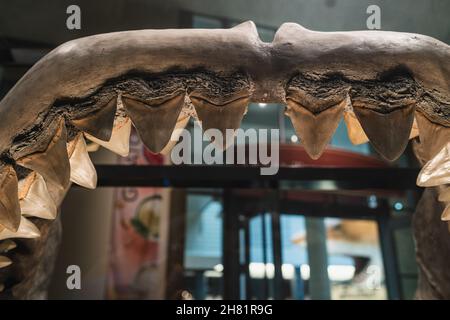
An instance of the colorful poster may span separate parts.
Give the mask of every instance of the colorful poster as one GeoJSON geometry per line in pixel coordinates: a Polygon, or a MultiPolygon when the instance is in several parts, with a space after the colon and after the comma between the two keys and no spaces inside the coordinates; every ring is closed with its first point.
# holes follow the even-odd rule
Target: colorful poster
{"type": "MultiPolygon", "coordinates": [[[[164,273],[161,255],[161,235],[162,223],[161,218],[166,207],[163,203],[167,200],[167,193],[162,188],[142,187],[124,187],[115,189],[112,223],[112,241],[109,262],[109,271],[107,289],[107,299],[157,299],[162,298],[164,273]]],[[[130,141],[130,153],[128,157],[120,158],[119,163],[123,165],[160,165],[164,163],[164,156],[153,154],[146,149],[135,132],[133,132],[130,141]]]]}

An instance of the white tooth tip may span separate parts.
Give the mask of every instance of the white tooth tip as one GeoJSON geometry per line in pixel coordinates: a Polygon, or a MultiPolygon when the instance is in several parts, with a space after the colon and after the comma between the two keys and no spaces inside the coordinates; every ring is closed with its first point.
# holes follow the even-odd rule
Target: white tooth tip
{"type": "Polygon", "coordinates": [[[91,189],[95,189],[97,182],[97,174],[94,166],[91,161],[86,148],[86,144],[83,136],[80,134],[76,139],[76,144],[74,148],[73,152],[69,159],[70,163],[71,171],[71,175],[70,177],[71,181],[81,186],[91,189]]]}
{"type": "Polygon", "coordinates": [[[0,256],[0,268],[3,268],[8,266],[12,264],[12,262],[8,257],[4,256],[0,256]]]}
{"type": "Polygon", "coordinates": [[[24,217],[22,216],[18,231],[17,229],[17,232],[13,232],[5,228],[5,229],[0,232],[0,240],[2,240],[10,238],[37,238],[41,236],[39,229],[30,221],[24,217]]]}
{"type": "Polygon", "coordinates": [[[57,212],[57,208],[55,204],[48,191],[46,183],[42,176],[36,173],[35,178],[30,187],[27,194],[24,198],[20,200],[21,213],[25,216],[30,216],[42,218],[51,220],[56,218],[57,212]]]}
{"type": "Polygon", "coordinates": [[[434,158],[427,162],[421,170],[419,174],[416,182],[418,186],[423,187],[429,187],[442,185],[450,183],[450,141],[442,149],[434,158]]]}
{"type": "Polygon", "coordinates": [[[445,208],[441,216],[441,220],[444,221],[450,221],[450,203],[447,203],[445,208]]]}
{"type": "Polygon", "coordinates": [[[115,119],[115,121],[110,141],[103,141],[85,133],[86,138],[93,142],[98,144],[123,157],[128,156],[129,152],[129,143],[132,125],[130,118],[126,117],[119,117],[115,119]]]}

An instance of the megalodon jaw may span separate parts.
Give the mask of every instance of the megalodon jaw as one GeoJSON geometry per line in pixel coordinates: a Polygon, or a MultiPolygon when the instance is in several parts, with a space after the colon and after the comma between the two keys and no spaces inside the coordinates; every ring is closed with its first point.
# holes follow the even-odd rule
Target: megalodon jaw
{"type": "Polygon", "coordinates": [[[38,238],[41,230],[31,221],[35,219],[55,219],[59,206],[72,181],[87,188],[95,188],[97,179],[95,169],[89,158],[87,141],[105,147],[122,156],[128,155],[130,134],[133,125],[146,146],[155,153],[167,153],[174,144],[170,141],[174,129],[184,128],[191,117],[201,121],[203,130],[216,129],[223,131],[238,128],[250,102],[269,102],[283,104],[306,151],[314,160],[320,157],[342,118],[346,123],[350,140],[356,144],[369,141],[386,160],[394,160],[402,154],[410,139],[420,140],[420,157],[425,165],[418,179],[419,186],[439,186],[440,200],[447,204],[442,219],[449,220],[449,185],[450,97],[450,47],[434,39],[420,35],[390,32],[314,32],[292,23],[281,25],[272,43],[261,42],[253,22],[247,22],[230,29],[204,30],[139,30],[97,35],[71,41],[58,47],[33,66],[0,102],[0,195],[0,268],[7,271],[12,265],[7,253],[17,244],[11,239],[38,238]]]}

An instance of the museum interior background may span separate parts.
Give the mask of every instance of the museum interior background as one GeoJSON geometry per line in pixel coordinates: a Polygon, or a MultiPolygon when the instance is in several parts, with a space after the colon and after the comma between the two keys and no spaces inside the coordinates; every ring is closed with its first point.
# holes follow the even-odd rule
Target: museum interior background
{"type": "MultiPolygon", "coordinates": [[[[194,299],[240,298],[245,299],[412,299],[417,282],[417,271],[410,225],[412,212],[421,191],[413,186],[400,190],[327,190],[327,185],[302,186],[294,183],[275,187],[241,188],[230,186],[172,188],[169,182],[167,187],[100,187],[93,191],[73,186],[62,205],[63,240],[49,297],[63,299],[171,298],[194,299]],[[82,290],[68,290],[66,286],[66,267],[73,264],[79,265],[82,271],[82,290]]],[[[25,72],[42,56],[63,42],[83,36],[113,31],[152,28],[227,28],[247,20],[253,20],[257,25],[261,39],[270,42],[276,29],[284,22],[293,21],[313,30],[326,31],[366,29],[366,8],[371,4],[380,5],[382,12],[382,29],[425,34],[450,44],[450,1],[443,0],[417,1],[334,0],[230,1],[173,0],[157,1],[135,0],[125,1],[12,1],[0,0],[0,97],[4,95],[25,72]],[[82,30],[69,30],[65,27],[66,9],[71,4],[79,4],[82,14],[82,30]]],[[[292,157],[297,159],[296,165],[312,164],[306,158],[290,122],[279,105],[253,104],[244,118],[242,128],[280,128],[283,160],[287,164],[292,157]]],[[[345,126],[341,123],[324,158],[341,166],[418,167],[410,150],[394,163],[384,163],[368,144],[353,146],[348,139],[345,126]]],[[[90,156],[96,164],[151,165],[169,164],[169,157],[157,156],[145,150],[138,137],[133,135],[130,156],[123,159],[103,148],[90,156]]],[[[315,165],[326,165],[319,160],[315,165]]],[[[116,177],[119,186],[121,177],[116,177]]]]}

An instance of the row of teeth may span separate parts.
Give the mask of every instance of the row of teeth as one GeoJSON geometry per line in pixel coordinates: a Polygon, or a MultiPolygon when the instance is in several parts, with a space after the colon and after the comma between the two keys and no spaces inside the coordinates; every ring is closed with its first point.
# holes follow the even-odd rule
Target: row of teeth
{"type": "MultiPolygon", "coordinates": [[[[11,260],[3,254],[14,248],[15,244],[10,238],[35,238],[40,236],[39,229],[27,218],[55,219],[58,206],[71,181],[84,187],[92,189],[96,187],[97,175],[88,153],[93,146],[100,145],[122,156],[128,156],[131,128],[135,126],[144,144],[151,150],[158,153],[167,153],[174,144],[171,140],[172,130],[165,128],[166,115],[175,114],[175,121],[169,119],[174,128],[184,128],[191,116],[201,121],[204,129],[215,128],[222,130],[226,128],[237,129],[245,113],[249,100],[245,99],[237,100],[218,107],[198,98],[176,97],[156,107],[147,105],[143,102],[129,98],[125,99],[119,95],[114,101],[111,129],[108,139],[102,139],[94,133],[99,131],[97,117],[93,117],[91,122],[74,120],[70,123],[81,130],[74,139],[67,143],[65,120],[61,119],[57,130],[45,151],[28,155],[16,160],[17,164],[33,171],[25,179],[18,181],[16,173],[12,165],[6,164],[0,165],[0,269],[11,265],[11,260]],[[148,113],[160,121],[151,123],[148,113]],[[93,142],[88,147],[85,138],[93,142]],[[193,113],[191,102],[196,109],[193,113]]],[[[375,147],[382,155],[386,145],[388,156],[394,144],[402,137],[406,137],[406,142],[401,140],[399,150],[403,151],[409,139],[419,136],[422,157],[426,163],[418,176],[417,185],[425,187],[438,187],[440,200],[446,205],[441,219],[450,221],[450,129],[433,123],[412,108],[406,108],[401,112],[394,111],[389,114],[372,115],[373,111],[359,109],[351,107],[351,102],[348,98],[341,103],[318,114],[314,114],[295,102],[288,100],[286,113],[290,118],[306,150],[312,158],[318,158],[329,142],[342,117],[346,124],[349,138],[352,143],[357,144],[376,141],[375,147]],[[405,128],[396,124],[400,122],[410,123],[405,128]],[[374,126],[379,126],[378,131],[373,130],[374,126]],[[383,139],[389,142],[383,145],[383,139]]]]}

